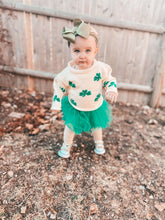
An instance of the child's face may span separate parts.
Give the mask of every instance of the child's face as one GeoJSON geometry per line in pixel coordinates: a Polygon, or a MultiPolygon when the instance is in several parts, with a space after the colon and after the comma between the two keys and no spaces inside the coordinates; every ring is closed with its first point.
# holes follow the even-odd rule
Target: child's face
{"type": "Polygon", "coordinates": [[[77,36],[74,44],[72,43],[71,42],[70,48],[73,65],[79,66],[77,67],[82,70],[82,69],[86,69],[92,66],[96,55],[98,51],[98,50],[95,38],[93,36],[89,36],[87,39],[79,36],[77,36]]]}

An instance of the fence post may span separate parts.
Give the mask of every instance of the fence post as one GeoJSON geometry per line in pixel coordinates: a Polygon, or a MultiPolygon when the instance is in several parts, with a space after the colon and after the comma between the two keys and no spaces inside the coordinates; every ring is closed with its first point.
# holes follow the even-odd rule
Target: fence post
{"type": "MultiPolygon", "coordinates": [[[[31,15],[30,13],[26,13],[25,11],[25,28],[26,42],[26,46],[27,62],[27,68],[29,69],[33,69],[34,65],[33,60],[33,41],[32,30],[31,15]]],[[[34,80],[35,79],[30,76],[28,76],[28,91],[34,91],[35,89],[34,80]]],[[[25,3],[29,5],[31,4],[31,0],[24,0],[24,4],[25,3]]]]}
{"type": "Polygon", "coordinates": [[[151,96],[150,103],[149,103],[151,107],[158,107],[162,92],[164,83],[165,75],[165,33],[164,35],[163,33],[160,47],[160,51],[156,68],[155,73],[154,79],[153,82],[153,91],[151,96]]]}

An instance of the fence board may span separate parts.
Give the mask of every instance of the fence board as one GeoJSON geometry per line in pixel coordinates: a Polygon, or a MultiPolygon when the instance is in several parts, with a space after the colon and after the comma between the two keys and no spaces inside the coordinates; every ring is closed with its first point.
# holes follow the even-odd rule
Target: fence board
{"type": "Polygon", "coordinates": [[[23,4],[14,3],[10,3],[6,2],[7,3],[1,3],[0,1],[0,6],[5,9],[13,9],[17,11],[24,11],[28,13],[31,13],[39,15],[56,17],[59,18],[68,20],[72,20],[75,18],[79,17],[84,20],[88,22],[100,25],[107,26],[116,27],[121,28],[134,30],[147,32],[156,33],[160,33],[158,34],[164,33],[164,28],[160,26],[154,25],[155,26],[151,25],[135,22],[137,23],[133,23],[127,20],[123,21],[121,20],[117,20],[113,18],[109,19],[106,19],[103,17],[94,16],[90,17],[89,15],[83,14],[78,14],[77,10],[76,9],[76,13],[68,12],[68,10],[64,11],[54,10],[46,8],[48,9],[46,9],[42,7],[31,6],[23,4]]]}
{"type": "Polygon", "coordinates": [[[163,36],[162,37],[160,47],[160,52],[158,58],[157,66],[156,67],[156,73],[157,73],[154,78],[153,85],[153,93],[150,102],[151,105],[158,108],[164,84],[165,76],[165,35],[163,36]]]}
{"type": "Polygon", "coordinates": [[[2,71],[0,73],[0,85],[6,87],[11,88],[26,89],[28,88],[28,84],[27,77],[22,75],[22,76],[11,73],[13,72],[9,73],[5,74],[7,73],[2,71]]]}
{"type": "MultiPolygon", "coordinates": [[[[97,58],[111,65],[113,70],[113,74],[117,77],[119,84],[120,91],[119,100],[132,103],[148,104],[152,90],[152,84],[156,74],[157,64],[160,51],[160,44],[162,35],[165,31],[164,23],[165,17],[165,4],[164,0],[115,0],[104,0],[100,2],[100,0],[84,0],[80,1],[74,0],[47,0],[45,4],[45,0],[8,0],[3,2],[3,6],[0,2],[0,7],[4,8],[6,3],[8,9],[3,10],[2,20],[3,26],[8,29],[7,38],[11,40],[12,45],[1,44],[4,50],[3,62],[0,64],[18,68],[12,70],[16,72],[26,68],[29,69],[29,75],[32,76],[31,72],[34,70],[40,72],[41,76],[45,77],[45,74],[56,74],[62,70],[70,59],[69,51],[66,41],[62,39],[61,32],[63,26],[72,27],[71,20],[78,15],[86,21],[91,22],[98,32],[100,36],[99,43],[99,53],[97,58]],[[16,17],[9,20],[7,15],[10,11],[14,7],[13,15],[16,17]]],[[[50,90],[50,84],[45,82],[44,79],[36,79],[36,76],[33,78],[35,89],[44,90],[50,90]]],[[[18,74],[15,79],[20,86],[18,74]]],[[[164,98],[160,98],[161,106],[164,102],[164,98]]]]}
{"type": "Polygon", "coordinates": [[[9,16],[9,12],[11,11],[8,11],[0,9],[0,40],[1,38],[0,45],[1,50],[0,53],[0,63],[6,65],[15,65],[13,58],[14,54],[12,46],[12,36],[10,34],[11,31],[8,30],[10,30],[12,21],[11,16],[9,16]]]}
{"type": "MultiPolygon", "coordinates": [[[[94,17],[98,17],[99,16],[109,18],[114,18],[120,20],[136,21],[136,22],[140,23],[153,24],[157,25],[158,24],[163,24],[164,20],[164,16],[163,11],[165,6],[164,4],[164,0],[114,0],[101,0],[103,1],[97,0],[83,0],[79,1],[75,0],[57,0],[53,1],[51,0],[47,0],[46,3],[46,7],[49,8],[59,9],[63,11],[68,11],[68,5],[69,7],[69,11],[73,13],[74,13],[76,10],[78,14],[87,14],[94,17]]],[[[45,1],[43,0],[33,0],[32,3],[34,6],[38,6],[45,5],[45,1]]],[[[21,2],[21,0],[20,1],[16,0],[8,0],[8,2],[21,2]]]]}
{"type": "Polygon", "coordinates": [[[99,27],[100,41],[101,41],[100,45],[99,58],[100,59],[112,65],[113,71],[120,82],[133,83],[143,85],[151,85],[154,73],[155,65],[159,51],[159,47],[161,37],[153,34],[137,32],[133,31],[123,30],[111,28],[99,27]]]}
{"type": "Polygon", "coordinates": [[[159,106],[165,106],[165,90],[160,99],[159,106]]]}

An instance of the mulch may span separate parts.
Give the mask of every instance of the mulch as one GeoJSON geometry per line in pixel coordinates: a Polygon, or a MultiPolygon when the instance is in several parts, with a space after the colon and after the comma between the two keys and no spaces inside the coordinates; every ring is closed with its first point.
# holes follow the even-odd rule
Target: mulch
{"type": "Polygon", "coordinates": [[[29,219],[39,220],[46,219],[69,220],[86,220],[94,219],[111,220],[115,219],[124,220],[134,219],[143,220],[165,220],[165,108],[159,108],[155,109],[148,106],[143,106],[120,103],[117,103],[112,106],[113,116],[113,121],[111,127],[104,130],[103,134],[106,151],[105,155],[99,156],[94,153],[94,144],[90,133],[84,133],[76,136],[73,145],[70,159],[65,159],[59,158],[57,153],[60,148],[63,141],[63,135],[64,123],[61,118],[61,114],[56,114],[50,111],[52,95],[34,92],[30,93],[26,91],[15,89],[8,89],[0,87],[0,152],[0,219],[13,220],[29,219]]]}

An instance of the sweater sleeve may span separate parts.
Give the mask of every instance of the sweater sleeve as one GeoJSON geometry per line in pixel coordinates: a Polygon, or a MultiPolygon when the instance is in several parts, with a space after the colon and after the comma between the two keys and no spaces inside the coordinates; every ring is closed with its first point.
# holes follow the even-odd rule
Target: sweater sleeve
{"type": "Polygon", "coordinates": [[[104,74],[103,79],[103,87],[105,88],[106,92],[113,92],[117,93],[117,89],[116,78],[111,75],[112,71],[112,69],[109,65],[105,64],[104,74]]]}
{"type": "Polygon", "coordinates": [[[53,85],[54,91],[52,103],[51,110],[61,110],[61,102],[62,98],[66,93],[67,86],[65,82],[64,78],[62,74],[58,74],[54,79],[53,85]]]}

